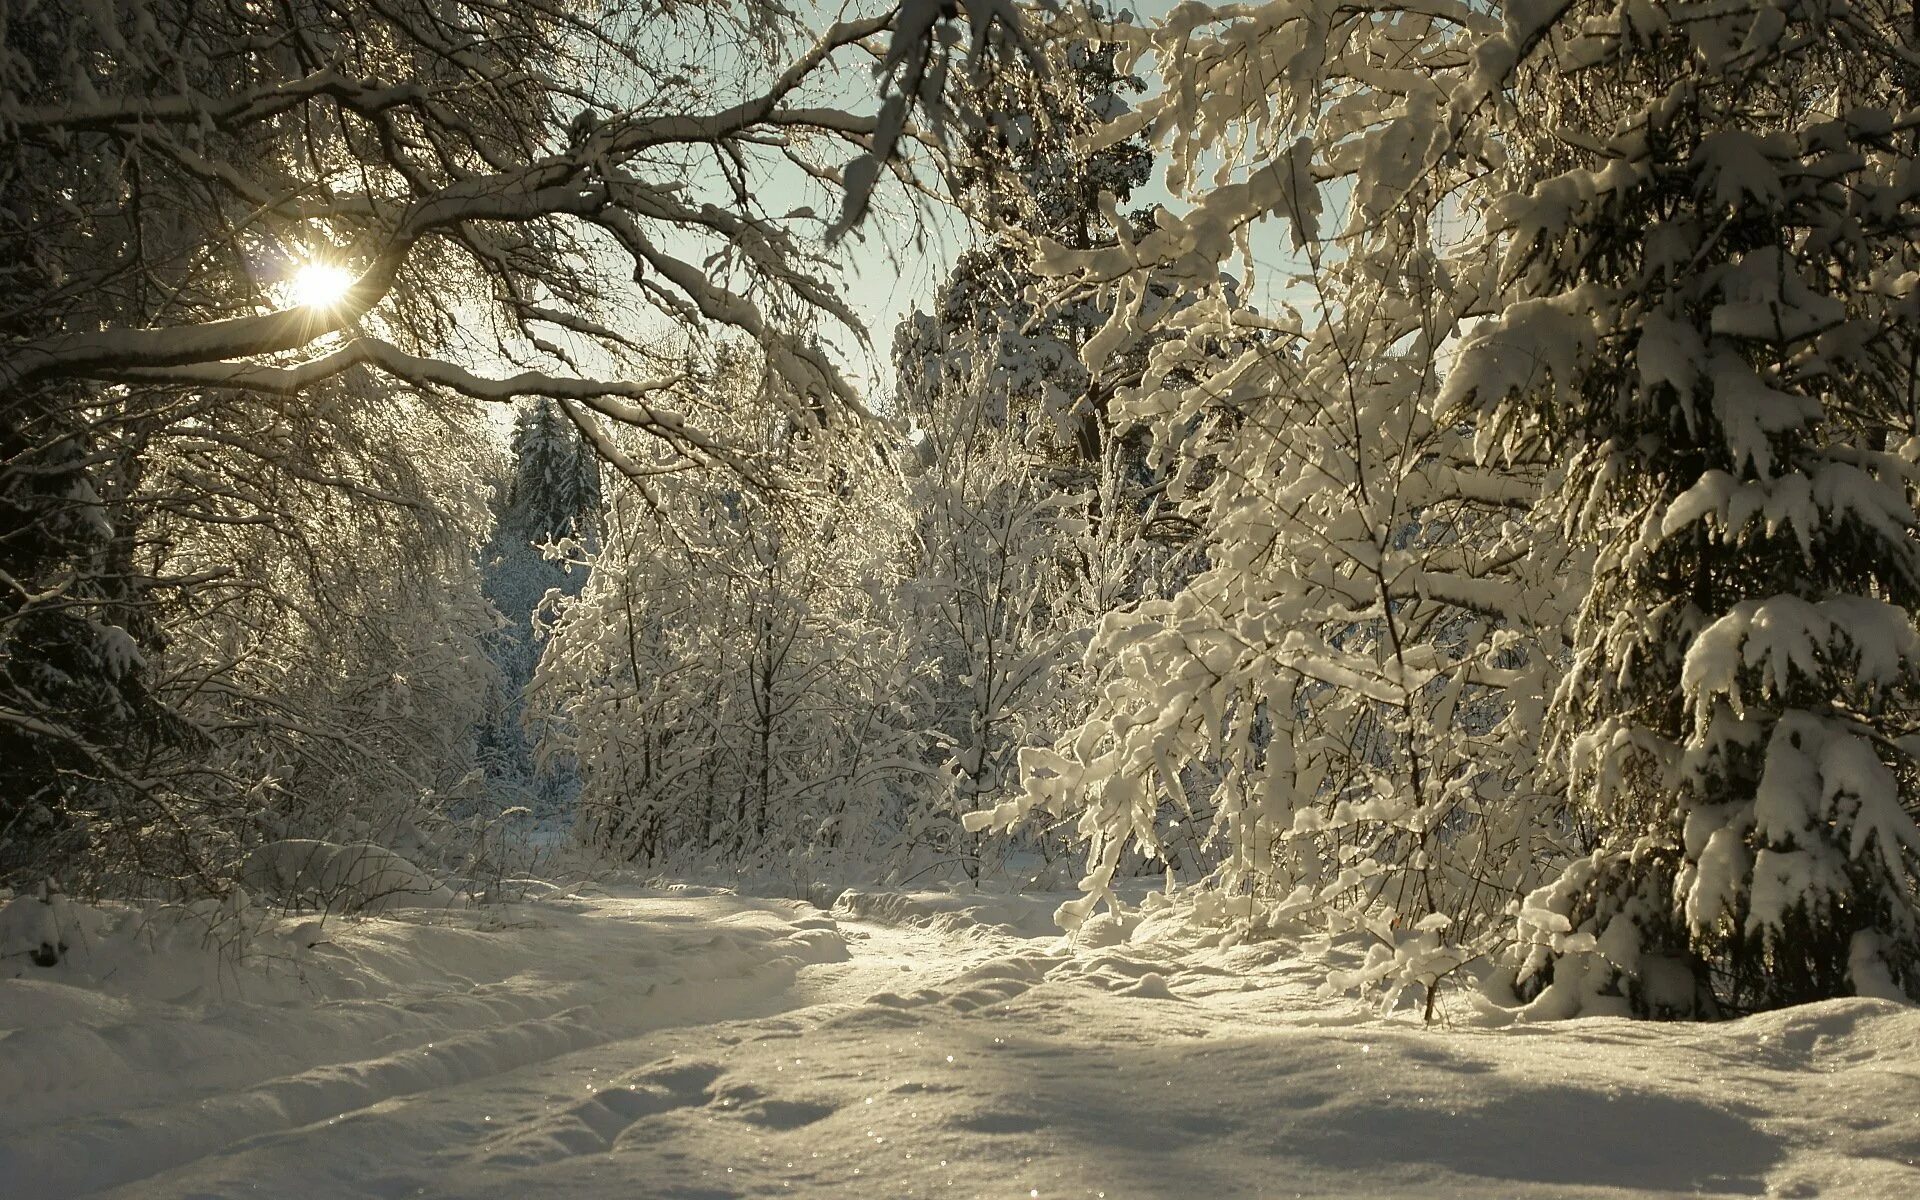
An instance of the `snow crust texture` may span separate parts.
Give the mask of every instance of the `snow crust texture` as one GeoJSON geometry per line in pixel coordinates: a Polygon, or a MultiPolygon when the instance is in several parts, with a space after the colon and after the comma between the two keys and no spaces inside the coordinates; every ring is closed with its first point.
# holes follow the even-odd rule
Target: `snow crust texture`
{"type": "Polygon", "coordinates": [[[850,891],[832,909],[686,887],[563,895],[501,911],[405,909],[362,920],[288,921],[258,933],[241,962],[102,932],[60,964],[0,981],[0,1192],[21,1197],[543,1197],[683,1200],[781,1196],[1136,1197],[1753,1195],[1863,1197],[1920,1195],[1920,1009],[1885,1001],[1846,999],[1715,1025],[1664,1025],[1609,1018],[1498,1026],[1460,994],[1434,1029],[1327,993],[1328,948],[1279,940],[1243,944],[1176,905],[1089,919],[1070,942],[1050,925],[1059,895],[850,891]]]}

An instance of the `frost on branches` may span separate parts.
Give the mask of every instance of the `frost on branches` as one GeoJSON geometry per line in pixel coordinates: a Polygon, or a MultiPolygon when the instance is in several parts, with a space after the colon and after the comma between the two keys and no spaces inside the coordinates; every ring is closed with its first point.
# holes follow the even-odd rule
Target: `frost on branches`
{"type": "Polygon", "coordinates": [[[1030,751],[1028,791],[983,820],[998,828],[1036,809],[1077,816],[1093,858],[1070,924],[1106,900],[1125,844],[1155,845],[1168,800],[1212,830],[1216,886],[1247,895],[1254,924],[1297,919],[1374,945],[1348,984],[1425,988],[1467,964],[1503,962],[1534,1012],[1732,1013],[1835,994],[1920,989],[1913,744],[1915,232],[1912,32],[1891,7],[1619,5],[1419,5],[1358,12],[1285,2],[1230,10],[1184,5],[1159,24],[1108,26],[1124,71],[1151,62],[1163,85],[1100,138],[1149,132],[1171,158],[1165,183],[1185,204],[1129,226],[1115,247],[1049,246],[1042,269],[1118,296],[1094,346],[1136,334],[1147,280],[1180,279],[1193,297],[1115,412],[1150,429],[1177,496],[1206,531],[1209,568],[1172,598],[1110,620],[1095,647],[1112,671],[1090,720],[1053,750],[1030,751]],[[1251,260],[1279,233],[1292,251],[1291,312],[1261,319],[1217,301],[1219,263],[1251,260]],[[1201,340],[1256,329],[1256,346],[1180,375],[1201,340]]]}
{"type": "Polygon", "coordinates": [[[839,430],[794,418],[779,393],[785,382],[753,354],[725,354],[688,387],[687,403],[713,403],[712,423],[738,445],[753,445],[765,478],[755,485],[729,472],[672,472],[655,477],[645,494],[623,487],[611,496],[599,550],[587,556],[588,579],[579,596],[564,600],[533,686],[537,705],[557,719],[550,737],[580,765],[579,834],[593,850],[641,865],[764,867],[789,876],[797,889],[893,860],[908,787],[924,775],[903,706],[913,667],[905,648],[906,629],[896,613],[901,529],[898,482],[870,429],[839,430]]]}

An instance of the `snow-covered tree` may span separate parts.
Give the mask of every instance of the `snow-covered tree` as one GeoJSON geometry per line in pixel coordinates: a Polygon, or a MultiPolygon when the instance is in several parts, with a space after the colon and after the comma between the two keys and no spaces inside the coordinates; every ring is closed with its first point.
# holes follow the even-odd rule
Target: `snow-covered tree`
{"type": "Polygon", "coordinates": [[[912,622],[912,656],[924,670],[917,709],[948,785],[943,821],[930,812],[920,827],[936,851],[951,854],[976,878],[983,866],[980,846],[962,835],[960,816],[992,803],[1018,786],[1017,753],[1025,745],[1050,742],[1055,731],[1073,718],[1069,676],[1084,644],[1085,626],[1068,601],[1067,578],[1080,567],[1071,552],[1085,541],[1084,497],[1052,486],[1034,455],[1011,429],[943,423],[919,432],[908,495],[915,518],[915,566],[902,605],[912,622]]]}
{"type": "Polygon", "coordinates": [[[1116,420],[1152,431],[1151,461],[1170,501],[1203,532],[1206,567],[1170,597],[1108,619],[1091,653],[1104,667],[1090,718],[1052,748],[1027,753],[1027,793],[972,819],[977,827],[1007,826],[1037,809],[1077,820],[1090,852],[1086,897],[1062,911],[1071,924],[1106,900],[1128,844],[1162,852],[1173,822],[1201,830],[1217,888],[1252,896],[1242,914],[1257,924],[1297,920],[1364,935],[1373,949],[1350,983],[1425,988],[1501,938],[1504,908],[1538,880],[1557,830],[1532,738],[1554,670],[1566,559],[1533,512],[1545,460],[1486,469],[1475,462],[1472,435],[1437,409],[1449,339],[1475,298],[1455,277],[1446,225],[1474,168],[1471,152],[1428,164],[1420,149],[1445,133],[1444,95],[1472,74],[1471,39],[1486,23],[1470,11],[1390,17],[1281,2],[1225,13],[1190,6],[1152,27],[1108,27],[1128,63],[1151,51],[1163,83],[1105,137],[1150,130],[1168,157],[1167,185],[1185,204],[1130,221],[1113,247],[1046,244],[1039,269],[1110,296],[1086,356],[1152,333],[1145,369],[1114,401],[1116,420]],[[1268,318],[1240,305],[1222,269],[1284,231],[1299,274],[1290,311],[1268,318]]]}
{"type": "MultiPolygon", "coordinates": [[[[1063,288],[1034,270],[1034,246],[1043,238],[1080,247],[1112,245],[1123,219],[1117,210],[1147,178],[1152,154],[1137,135],[1094,147],[1087,139],[1125,114],[1143,83],[1115,69],[1116,46],[1075,28],[1045,46],[1046,72],[1006,71],[979,102],[992,116],[968,146],[950,186],[989,234],[984,244],[962,255],[924,313],[911,314],[897,333],[895,408],[916,427],[916,464],[910,475],[920,560],[909,596],[916,608],[917,655],[928,665],[924,718],[945,753],[956,816],[996,804],[1020,787],[1016,755],[1023,745],[1045,744],[1080,718],[1089,692],[1079,664],[1092,628],[1113,609],[1159,591],[1190,555],[1189,525],[1165,521],[1140,439],[1117,427],[1109,407],[1114,393],[1144,370],[1151,331],[1087,355],[1087,346],[1111,315],[1111,296],[1063,288]]],[[[969,870],[977,869],[971,838],[952,841],[969,870]]],[[[1152,317],[1172,311],[1173,292],[1156,292],[1152,317]]]]}
{"type": "Polygon", "coordinates": [[[126,517],[129,494],[140,487],[136,438],[97,439],[71,398],[10,397],[0,425],[0,885],[31,882],[82,854],[92,836],[89,815],[136,803],[144,810],[168,812],[188,756],[204,747],[198,732],[176,715],[159,696],[147,656],[157,638],[154,587],[136,571],[126,517]]]}
{"type": "MultiPolygon", "coordinates": [[[[1913,144],[1893,101],[1911,89],[1908,30],[1888,6],[1720,8],[1599,4],[1341,11],[1280,1],[1228,12],[1187,5],[1157,25],[1108,34],[1156,61],[1164,82],[1111,137],[1150,128],[1171,154],[1170,188],[1190,201],[1110,248],[1052,247],[1042,269],[1146,295],[1141,265],[1205,294],[1219,263],[1284,221],[1300,271],[1302,320],[1273,322],[1273,342],[1184,388],[1166,386],[1171,340],[1121,407],[1154,424],[1208,533],[1210,569],[1178,597],[1111,625],[1101,645],[1119,664],[1093,719],[1061,751],[1034,754],[1035,786],[983,822],[1014,821],[1029,804],[1082,812],[1095,863],[1075,917],[1108,891],[1118,841],[1153,838],[1151,814],[1208,757],[1225,770],[1212,818],[1234,847],[1222,880],[1276,896],[1271,910],[1364,929],[1378,944],[1352,982],[1433,982],[1472,951],[1498,950],[1502,910],[1519,911],[1519,982],[1544,1011],[1732,1012],[1849,991],[1913,988],[1916,844],[1909,738],[1913,633],[1913,144]]],[[[1181,327],[1227,326],[1236,318],[1193,304],[1181,327]]],[[[1102,336],[1129,337],[1124,298],[1102,336]]]]}
{"type": "Polygon", "coordinates": [[[300,399],[237,407],[204,397],[197,416],[150,446],[146,486],[139,495],[142,575],[161,581],[187,580],[163,610],[166,645],[151,656],[158,694],[207,738],[182,799],[202,860],[216,873],[260,838],[382,835],[427,814],[475,768],[472,733],[493,675],[481,651],[490,623],[474,558],[486,517],[472,486],[491,450],[475,421],[441,421],[418,400],[322,388],[300,399]],[[216,497],[201,490],[221,470],[240,477],[216,497]],[[322,416],[328,434],[316,439],[308,422],[322,416]]]}
{"type": "MultiPolygon", "coordinates": [[[[7,743],[0,855],[30,871],[56,870],[113,826],[202,891],[221,887],[219,860],[239,834],[234,807],[208,798],[205,739],[230,736],[222,717],[206,728],[150,679],[169,644],[193,645],[190,694],[290,704],[290,695],[238,676],[240,660],[196,657],[230,635],[172,630],[173,612],[214,621],[256,602],[324,614],[284,627],[318,639],[368,619],[383,631],[360,646],[289,645],[268,675],[357,658],[399,632],[380,614],[312,592],[298,574],[334,565],[331,519],[376,539],[337,547],[370,563],[432,542],[421,569],[467,535],[461,520],[380,544],[396,515],[447,514],[441,477],[425,487],[383,451],[438,454],[437,430],[332,455],[328,444],[404,420],[428,426],[471,419],[467,402],[546,397],[621,470],[645,475],[588,414],[645,432],[680,461],[748,468],[737,452],[666,405],[667,381],[636,333],[638,308],[700,337],[725,329],[759,344],[798,410],[843,415],[860,405],[830,356],[798,331],[814,317],[858,326],[833,284],[822,245],[857,222],[885,175],[914,176],[899,154],[911,111],[943,117],[940,85],[968,57],[989,58],[1013,23],[1005,4],[974,4],[965,50],[941,32],[958,14],[952,5],[883,6],[812,37],[787,8],[757,0],[484,3],[473,0],[297,0],[271,5],[181,0],[10,6],[0,28],[0,386],[0,489],[8,519],[0,554],[0,721],[7,743]],[[163,574],[175,546],[220,546],[228,521],[275,521],[283,485],[311,526],[260,537],[256,553],[163,574]],[[848,105],[822,99],[842,66],[879,62],[881,96],[848,105]],[[799,190],[826,215],[789,203],[799,190]]],[[[249,615],[230,636],[261,653],[263,620],[249,615]]],[[[349,599],[401,603],[403,594],[374,588],[349,599]]],[[[312,716],[290,705],[278,717],[284,731],[312,716]]],[[[456,454],[417,465],[471,468],[456,454]]]]}
{"type": "Polygon", "coordinates": [[[584,589],[561,607],[534,689],[554,717],[554,738],[579,762],[582,790],[577,828],[585,845],[614,857],[646,863],[759,865],[791,873],[796,885],[890,855],[903,828],[905,796],[925,775],[905,705],[914,670],[897,604],[904,532],[899,482],[870,431],[842,431],[794,419],[775,391],[784,385],[756,356],[727,353],[688,386],[687,404],[713,403],[710,420],[739,445],[758,443],[756,459],[769,474],[759,487],[726,472],[678,472],[654,478],[646,492],[615,492],[584,589]]]}
{"type": "Polygon", "coordinates": [[[1486,214],[1499,291],[1487,299],[1494,316],[1468,338],[1446,390],[1475,416],[1490,450],[1564,456],[1567,528],[1597,555],[1553,715],[1581,817],[1596,830],[1594,848],[1525,902],[1520,983],[1542,1010],[1724,1015],[1850,993],[1920,995],[1920,769],[1913,744],[1920,566],[1916,540],[1916,355],[1920,353],[1920,194],[1911,121],[1916,45],[1908,13],[1886,6],[1788,3],[1752,8],[1570,4],[1548,26],[1511,21],[1506,44],[1519,54],[1491,105],[1525,95],[1486,214]]]}
{"type": "Polygon", "coordinates": [[[1045,71],[1004,70],[974,102],[989,113],[989,124],[974,133],[948,184],[989,235],[985,243],[961,255],[926,312],[909,315],[895,338],[900,408],[920,421],[968,419],[951,411],[963,395],[996,424],[1014,427],[1035,450],[1047,454],[1068,478],[1089,476],[1110,434],[1103,406],[1121,374],[1140,369],[1140,347],[1117,347],[1113,360],[1085,366],[1079,350],[1107,318],[1096,296],[1068,296],[1033,270],[1033,241],[1044,236],[1073,246],[1111,245],[1118,206],[1146,181],[1152,158],[1142,139],[1133,136],[1090,150],[1085,139],[1129,110],[1127,96],[1144,85],[1115,69],[1116,46],[1080,34],[1049,43],[1045,71]]]}
{"type": "Polygon", "coordinates": [[[578,429],[551,400],[528,405],[517,415],[511,440],[511,474],[495,505],[494,533],[482,551],[486,596],[503,622],[489,653],[501,677],[480,733],[482,762],[494,785],[525,798],[537,812],[559,811],[570,798],[575,784],[569,764],[535,762],[539,731],[526,729],[524,693],[535,672],[544,645],[549,594],[560,597],[577,594],[585,578],[570,547],[589,555],[597,544],[601,497],[600,460],[578,429]]]}

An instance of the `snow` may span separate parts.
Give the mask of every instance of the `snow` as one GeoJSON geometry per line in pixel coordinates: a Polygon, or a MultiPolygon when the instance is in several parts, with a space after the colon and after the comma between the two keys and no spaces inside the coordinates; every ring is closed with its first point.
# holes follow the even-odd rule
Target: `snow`
{"type": "Polygon", "coordinates": [[[52,969],[8,957],[0,995],[0,1173],[11,1197],[536,1197],[959,1196],[1334,1196],[1911,1195],[1920,1184],[1920,1008],[1853,998],[1709,1026],[1605,1018],[1530,1024],[1445,991],[1435,1027],[1327,988],[1330,971],[1363,960],[1358,944],[1247,939],[1200,917],[1221,907],[1121,890],[1128,907],[1090,919],[1071,942],[1050,921],[1060,895],[964,890],[845,892],[832,910],[710,888],[573,887],[534,902],[490,908],[396,909],[372,918],[251,917],[250,953],[236,959],[177,915],[112,910],[52,969]]]}
{"type": "MultiPolygon", "coordinates": [[[[8,957],[0,1002],[0,1174],[25,1197],[80,1195],[126,1183],[130,1194],[167,1194],[150,1176],[190,1166],[246,1138],[274,1136],[577,1054],[655,1026],[751,1014],[792,986],[800,965],[845,958],[845,946],[829,919],[799,902],[660,892],[588,899],[559,894],[538,903],[477,910],[396,909],[377,919],[294,917],[214,924],[195,913],[122,912],[109,930],[76,942],[60,965],[45,970],[8,957]]],[[[287,1182],[278,1195],[341,1194],[317,1182],[287,1182]]]]}
{"type": "Polygon", "coordinates": [[[239,871],[242,886],[287,905],[308,904],[332,912],[379,912],[398,907],[451,907],[458,902],[455,894],[409,860],[385,848],[368,843],[342,844],[310,839],[287,839],[264,844],[249,855],[239,871]]]}
{"type": "Polygon", "coordinates": [[[1796,676],[1816,677],[1824,661],[1847,661],[1854,678],[1867,687],[1882,688],[1899,679],[1902,665],[1920,659],[1920,639],[1903,609],[1874,598],[1842,595],[1815,602],[1791,594],[1742,601],[1705,628],[1686,651],[1681,686],[1697,702],[1704,720],[1715,697],[1726,695],[1736,716],[1742,711],[1738,677],[1742,668],[1757,669],[1768,694],[1786,696],[1796,676]],[[1850,657],[1841,652],[1851,646],[1850,657]]]}

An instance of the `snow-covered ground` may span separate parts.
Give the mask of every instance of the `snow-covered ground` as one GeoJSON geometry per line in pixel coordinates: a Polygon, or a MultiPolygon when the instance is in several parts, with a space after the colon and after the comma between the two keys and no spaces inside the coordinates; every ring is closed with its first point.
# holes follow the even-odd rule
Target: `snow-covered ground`
{"type": "Polygon", "coordinates": [[[1654,1025],[1607,1019],[1490,1028],[1463,1002],[1440,1028],[1322,993],[1326,969],[1313,953],[1283,940],[1232,945],[1173,906],[1125,923],[1097,917],[1070,946],[1050,924],[1055,897],[954,893],[849,892],[831,910],[709,889],[588,888],[502,909],[402,910],[356,921],[280,921],[255,933],[240,966],[177,927],[106,930],[52,969],[12,964],[0,984],[0,1195],[31,1200],[97,1193],[119,1197],[564,1197],[574,1200],[719,1200],[734,1197],[1134,1197],[1775,1195],[1854,1197],[1920,1196],[1920,1010],[1879,1001],[1844,1001],[1718,1025],[1654,1025]]]}

